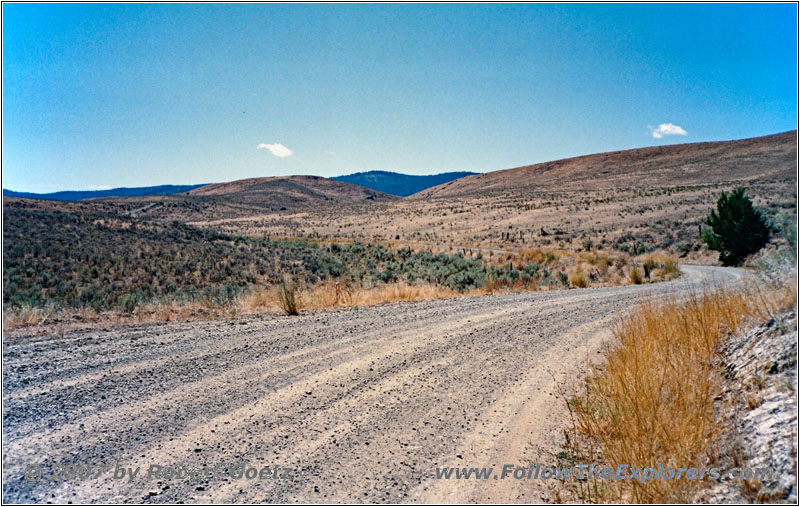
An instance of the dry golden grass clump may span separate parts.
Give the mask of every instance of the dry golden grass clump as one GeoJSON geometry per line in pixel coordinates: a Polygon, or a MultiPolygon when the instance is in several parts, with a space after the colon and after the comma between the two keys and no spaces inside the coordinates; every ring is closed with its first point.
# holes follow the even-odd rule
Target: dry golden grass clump
{"type": "Polygon", "coordinates": [[[568,276],[569,283],[574,287],[579,288],[585,288],[589,285],[585,274],[583,265],[579,262],[573,269],[568,276]]]}
{"type": "Polygon", "coordinates": [[[298,315],[299,312],[298,307],[298,290],[296,286],[284,283],[279,286],[277,290],[279,304],[283,311],[288,315],[298,315]]]}
{"type": "Polygon", "coordinates": [[[629,272],[629,279],[632,284],[640,284],[644,281],[642,275],[638,267],[633,266],[629,272]]]}
{"type": "MultiPolygon", "coordinates": [[[[767,320],[783,309],[796,305],[796,282],[765,287],[749,282],[741,289],[707,290],[683,300],[674,300],[664,303],[646,301],[616,325],[614,332],[617,342],[606,354],[606,363],[595,370],[585,382],[585,393],[569,401],[575,424],[570,452],[590,462],[600,460],[611,466],[627,464],[633,467],[705,467],[711,458],[709,450],[718,426],[715,419],[714,400],[723,376],[714,367],[714,357],[721,341],[753,319],[767,320]]],[[[585,500],[620,502],[687,502],[703,481],[654,479],[644,483],[634,480],[605,481],[578,485],[585,500]]]]}
{"type": "Polygon", "coordinates": [[[536,248],[537,249],[520,249],[518,257],[520,262],[536,262],[540,264],[548,264],[553,262],[559,258],[559,255],[553,251],[548,251],[536,248]]]}
{"type": "Polygon", "coordinates": [[[640,259],[646,272],[651,278],[660,279],[671,279],[679,276],[678,259],[670,255],[663,252],[654,252],[641,257],[640,259]]]}

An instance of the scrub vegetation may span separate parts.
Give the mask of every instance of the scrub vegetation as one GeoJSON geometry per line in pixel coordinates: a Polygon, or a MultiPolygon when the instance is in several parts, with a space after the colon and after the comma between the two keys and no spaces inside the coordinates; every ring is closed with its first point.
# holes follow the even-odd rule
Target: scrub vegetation
{"type": "MultiPolygon", "coordinates": [[[[650,467],[660,463],[665,467],[714,467],[714,444],[721,426],[713,404],[725,376],[719,369],[719,346],[728,337],[757,322],[768,321],[780,312],[796,306],[797,287],[793,277],[788,276],[777,281],[751,280],[739,288],[711,289],[667,302],[646,301],[620,320],[614,330],[615,344],[606,351],[605,359],[585,381],[583,393],[569,401],[574,424],[568,434],[568,450],[563,454],[579,462],[603,462],[609,465],[628,464],[632,467],[650,467]]],[[[574,482],[570,486],[573,494],[586,502],[687,503],[704,484],[703,480],[677,480],[654,479],[644,482],[635,480],[574,482]]]]}
{"type": "Polygon", "coordinates": [[[44,209],[15,207],[5,208],[3,294],[4,311],[12,322],[34,322],[59,313],[80,311],[130,313],[160,305],[212,308],[262,309],[275,306],[267,301],[277,302],[286,313],[294,314],[303,308],[319,308],[404,300],[414,300],[496,292],[500,290],[538,290],[628,283],[629,273],[641,264],[647,276],[639,282],[669,279],[678,275],[675,259],[650,256],[635,259],[623,253],[581,252],[576,258],[567,253],[534,249],[498,255],[465,249],[440,252],[418,247],[388,247],[380,244],[340,243],[241,236],[188,225],[178,221],[144,221],[117,213],[88,212],[74,213],[44,209]],[[295,304],[286,304],[289,290],[296,292],[295,304]]]}

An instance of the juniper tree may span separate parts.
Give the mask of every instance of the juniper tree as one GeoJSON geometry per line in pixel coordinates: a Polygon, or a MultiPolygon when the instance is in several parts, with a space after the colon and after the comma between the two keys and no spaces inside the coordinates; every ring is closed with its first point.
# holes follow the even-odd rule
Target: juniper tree
{"type": "Polygon", "coordinates": [[[716,211],[712,210],[706,221],[712,230],[705,232],[704,239],[710,249],[718,251],[720,261],[727,266],[740,264],[746,256],[757,251],[764,246],[769,238],[771,227],[762,213],[753,207],[752,202],[746,194],[744,188],[735,188],[729,195],[723,191],[717,202],[716,211]]]}

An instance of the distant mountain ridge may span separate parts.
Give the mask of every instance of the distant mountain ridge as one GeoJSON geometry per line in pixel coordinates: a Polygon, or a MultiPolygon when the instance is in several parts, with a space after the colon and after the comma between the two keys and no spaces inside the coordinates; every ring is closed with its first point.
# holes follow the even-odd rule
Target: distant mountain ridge
{"type": "Polygon", "coordinates": [[[473,172],[451,172],[432,175],[410,175],[385,171],[368,171],[335,177],[331,179],[358,185],[389,194],[402,197],[406,197],[426,189],[439,185],[467,176],[478,174],[473,172]]]}
{"type": "Polygon", "coordinates": [[[41,199],[61,201],[76,201],[93,198],[114,197],[135,197],[151,195],[171,195],[186,192],[205,185],[206,184],[199,184],[195,185],[166,185],[143,187],[122,187],[105,190],[65,191],[50,193],[17,192],[3,188],[3,197],[11,197],[41,199]]]}
{"type": "MultiPolygon", "coordinates": [[[[473,172],[453,172],[430,175],[409,175],[385,171],[370,171],[329,178],[337,181],[354,184],[383,193],[395,196],[405,197],[429,188],[467,176],[477,174],[473,172]]],[[[48,193],[19,192],[3,188],[3,197],[10,197],[40,199],[62,201],[76,201],[95,198],[120,197],[132,197],[170,195],[188,192],[210,184],[199,184],[195,185],[166,185],[143,187],[122,187],[105,190],[86,190],[64,191],[48,193]]]]}

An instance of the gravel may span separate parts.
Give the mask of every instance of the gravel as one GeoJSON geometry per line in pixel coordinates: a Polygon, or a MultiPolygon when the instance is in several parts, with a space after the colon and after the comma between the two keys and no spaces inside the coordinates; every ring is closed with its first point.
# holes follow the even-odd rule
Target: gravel
{"type": "Polygon", "coordinates": [[[641,298],[683,294],[706,283],[727,284],[742,276],[738,270],[685,265],[685,276],[675,281],[648,285],[498,295],[315,312],[293,317],[264,316],[205,322],[155,324],[68,332],[61,336],[21,337],[5,344],[3,354],[3,501],[7,503],[64,502],[286,502],[529,501],[545,498],[544,493],[504,481],[437,481],[431,478],[437,466],[491,466],[499,461],[512,463],[544,456],[556,447],[566,415],[556,389],[577,378],[609,337],[609,324],[641,298]],[[256,479],[145,479],[149,465],[183,465],[192,469],[241,463],[258,468],[278,466],[293,469],[289,477],[256,479]],[[57,464],[108,465],[112,469],[95,480],[25,480],[25,467],[35,462],[48,474],[57,464]],[[113,479],[115,466],[142,470],[134,481],[113,479]]]}

